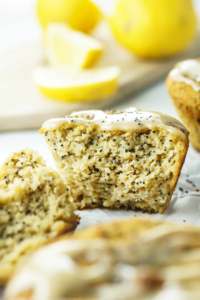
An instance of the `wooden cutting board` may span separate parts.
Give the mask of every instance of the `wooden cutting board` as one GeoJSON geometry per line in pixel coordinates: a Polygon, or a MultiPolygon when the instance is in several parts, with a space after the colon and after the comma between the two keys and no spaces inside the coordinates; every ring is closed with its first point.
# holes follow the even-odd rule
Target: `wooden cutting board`
{"type": "Polygon", "coordinates": [[[120,83],[118,93],[114,96],[104,101],[97,101],[93,103],[63,103],[44,98],[39,92],[32,79],[33,70],[37,67],[44,64],[45,60],[41,43],[40,41],[36,41],[14,51],[0,56],[0,131],[26,129],[39,128],[44,121],[50,118],[62,117],[75,110],[82,110],[90,108],[97,109],[103,109],[114,106],[118,101],[125,100],[127,96],[139,91],[158,80],[164,77],[174,65],[178,61],[182,59],[198,57],[200,49],[200,33],[196,40],[190,48],[180,56],[169,60],[161,61],[147,61],[138,59],[118,45],[114,40],[107,27],[103,23],[96,31],[93,35],[104,42],[106,50],[98,64],[99,66],[118,65],[121,69],[120,83]]]}

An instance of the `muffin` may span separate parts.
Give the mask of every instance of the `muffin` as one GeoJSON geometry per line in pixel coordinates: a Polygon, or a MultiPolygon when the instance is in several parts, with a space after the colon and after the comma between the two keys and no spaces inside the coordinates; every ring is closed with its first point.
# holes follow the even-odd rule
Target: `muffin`
{"type": "Polygon", "coordinates": [[[78,218],[74,213],[74,205],[69,202],[68,197],[68,192],[61,178],[56,171],[50,168],[46,167],[44,160],[40,157],[38,153],[27,148],[19,152],[12,154],[0,169],[0,267],[0,284],[4,284],[11,276],[17,267],[26,257],[40,246],[58,236],[75,228],[78,222],[78,218]]]}
{"type": "Polygon", "coordinates": [[[200,59],[190,59],[178,63],[172,70],[169,74],[166,81],[167,88],[179,116],[183,123],[190,132],[190,141],[193,146],[200,152],[200,59]]]}
{"type": "Polygon", "coordinates": [[[115,242],[116,241],[121,242],[122,238],[124,242],[130,243],[138,239],[142,233],[156,226],[163,224],[162,220],[153,221],[147,218],[143,218],[143,219],[135,217],[131,217],[121,220],[117,219],[112,221],[88,226],[82,229],[77,230],[74,234],[68,234],[59,238],[58,240],[69,239],[82,239],[86,240],[91,239],[103,239],[115,242]]]}
{"type": "Polygon", "coordinates": [[[154,112],[143,112],[131,107],[124,112],[111,111],[105,112],[96,110],[76,112],[65,118],[50,120],[44,123],[39,133],[43,133],[61,176],[70,190],[70,197],[76,204],[79,209],[101,207],[116,209],[122,208],[142,211],[150,213],[164,212],[171,198],[181,171],[188,148],[188,133],[181,123],[169,116],[154,112]]]}
{"type": "Polygon", "coordinates": [[[87,228],[78,232],[79,239],[71,239],[67,235],[61,240],[40,249],[30,259],[12,279],[5,290],[4,300],[41,300],[55,300],[60,299],[67,300],[71,299],[100,300],[104,299],[115,300],[167,299],[171,299],[196,300],[200,299],[200,259],[199,255],[200,247],[200,229],[184,225],[167,223],[160,221],[156,222],[143,219],[127,219],[108,223],[94,226],[92,230],[95,234],[91,235],[91,228],[87,228]],[[116,237],[115,231],[123,233],[116,237]]]}

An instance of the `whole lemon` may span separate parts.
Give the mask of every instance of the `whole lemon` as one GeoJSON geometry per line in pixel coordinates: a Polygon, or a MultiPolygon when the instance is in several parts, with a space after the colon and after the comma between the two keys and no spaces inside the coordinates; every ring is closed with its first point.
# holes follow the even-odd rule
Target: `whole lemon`
{"type": "Polygon", "coordinates": [[[101,18],[101,13],[97,6],[89,0],[38,0],[36,9],[38,18],[41,24],[45,28],[50,23],[55,22],[59,22],[66,23],[72,27],[73,29],[81,31],[86,33],[92,30],[97,24],[101,18]]]}
{"type": "Polygon", "coordinates": [[[118,41],[124,46],[132,51],[137,55],[144,58],[160,58],[172,56],[184,50],[193,39],[197,31],[197,20],[192,2],[191,0],[119,0],[116,5],[113,15],[110,17],[109,21],[113,32],[118,41]]]}

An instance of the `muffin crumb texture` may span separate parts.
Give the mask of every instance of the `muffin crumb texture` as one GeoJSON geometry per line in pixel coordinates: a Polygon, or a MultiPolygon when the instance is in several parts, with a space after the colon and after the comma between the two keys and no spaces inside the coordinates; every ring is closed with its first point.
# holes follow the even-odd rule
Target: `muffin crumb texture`
{"type": "MultiPolygon", "coordinates": [[[[187,152],[188,144],[188,139],[186,135],[184,140],[180,135],[174,133],[161,126],[149,129],[142,128],[138,131],[102,130],[100,125],[96,124],[89,125],[81,124],[77,125],[73,122],[69,123],[66,122],[58,128],[50,130],[44,130],[45,138],[56,163],[58,169],[66,184],[70,190],[70,197],[77,205],[78,209],[101,207],[116,209],[122,208],[136,210],[140,210],[150,213],[164,212],[171,198],[178,179],[187,152]]],[[[92,119],[88,115],[88,120],[92,119]]],[[[109,114],[114,112],[106,112],[109,114]]]]}
{"type": "Polygon", "coordinates": [[[0,283],[3,284],[10,278],[16,267],[23,259],[27,255],[31,253],[40,246],[58,235],[74,228],[77,222],[77,218],[74,212],[74,207],[69,201],[68,192],[60,176],[52,168],[47,168],[45,163],[38,153],[28,149],[22,151],[11,155],[0,169],[0,266],[0,283]]]}

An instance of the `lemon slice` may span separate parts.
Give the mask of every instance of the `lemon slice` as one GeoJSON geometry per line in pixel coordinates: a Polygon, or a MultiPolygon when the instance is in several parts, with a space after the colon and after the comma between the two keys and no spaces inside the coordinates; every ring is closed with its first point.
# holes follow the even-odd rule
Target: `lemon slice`
{"type": "Polygon", "coordinates": [[[36,70],[34,74],[34,79],[36,84],[44,95],[49,98],[58,100],[67,101],[93,101],[103,99],[108,97],[112,95],[116,92],[118,86],[118,82],[120,71],[118,67],[112,66],[114,67],[109,67],[97,69],[87,70],[75,70],[69,69],[62,67],[41,67],[36,70]]]}
{"type": "Polygon", "coordinates": [[[72,29],[67,25],[59,23],[53,23],[48,26],[45,33],[44,39],[44,43],[47,60],[50,65],[55,66],[64,66],[78,68],[86,68],[90,67],[97,61],[103,50],[103,44],[94,38],[90,37],[83,33],[72,29]]]}

